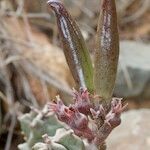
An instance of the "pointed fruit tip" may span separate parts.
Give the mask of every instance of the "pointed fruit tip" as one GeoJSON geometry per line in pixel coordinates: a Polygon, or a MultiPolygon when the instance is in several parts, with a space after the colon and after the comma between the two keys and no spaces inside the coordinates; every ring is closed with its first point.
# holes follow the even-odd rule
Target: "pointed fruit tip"
{"type": "Polygon", "coordinates": [[[47,3],[47,4],[56,3],[63,3],[59,0],[48,0],[47,3]]]}
{"type": "Polygon", "coordinates": [[[61,12],[64,8],[64,7],[61,1],[59,0],[48,0],[47,3],[53,11],[57,14],[61,14],[61,12]]]}

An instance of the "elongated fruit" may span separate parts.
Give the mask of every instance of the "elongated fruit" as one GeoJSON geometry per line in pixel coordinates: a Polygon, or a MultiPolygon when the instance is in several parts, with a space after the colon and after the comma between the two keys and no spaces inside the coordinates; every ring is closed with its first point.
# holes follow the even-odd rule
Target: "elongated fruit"
{"type": "Polygon", "coordinates": [[[100,95],[104,100],[108,101],[111,99],[114,87],[116,76],[118,60],[119,52],[119,39],[117,25],[117,18],[116,9],[115,0],[102,0],[101,5],[100,15],[98,23],[97,33],[96,42],[95,62],[95,67],[94,78],[95,88],[96,94],[100,95]]]}
{"type": "Polygon", "coordinates": [[[94,90],[93,81],[93,71],[92,64],[89,53],[82,35],[76,23],[72,18],[63,5],[60,1],[56,0],[49,0],[48,3],[55,13],[57,19],[57,23],[59,31],[63,46],[65,56],[70,69],[75,80],[78,86],[79,87],[86,88],[90,91],[92,92],[94,90]]]}

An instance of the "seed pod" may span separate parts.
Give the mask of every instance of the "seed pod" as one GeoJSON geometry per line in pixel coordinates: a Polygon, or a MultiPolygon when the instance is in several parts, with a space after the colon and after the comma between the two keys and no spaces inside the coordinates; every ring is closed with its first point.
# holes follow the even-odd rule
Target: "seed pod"
{"type": "Polygon", "coordinates": [[[61,2],[57,0],[49,0],[48,3],[55,13],[57,19],[57,23],[59,31],[63,46],[64,53],[68,64],[75,81],[79,89],[79,87],[87,88],[90,92],[92,92],[94,88],[93,83],[93,72],[92,63],[90,57],[89,52],[87,48],[84,40],[80,30],[75,21],[74,21],[61,2]]]}
{"type": "Polygon", "coordinates": [[[101,5],[100,15],[99,18],[97,32],[96,43],[95,62],[94,61],[95,69],[94,76],[95,90],[96,94],[100,95],[104,100],[110,100],[110,99],[112,96],[114,86],[115,82],[117,69],[119,52],[119,39],[117,25],[117,18],[116,9],[115,0],[102,0],[101,5]]]}

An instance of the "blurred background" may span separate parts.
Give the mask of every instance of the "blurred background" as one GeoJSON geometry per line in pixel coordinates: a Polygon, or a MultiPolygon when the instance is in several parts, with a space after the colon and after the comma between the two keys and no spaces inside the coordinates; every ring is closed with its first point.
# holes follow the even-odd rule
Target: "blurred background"
{"type": "MultiPolygon", "coordinates": [[[[47,102],[54,99],[56,95],[60,95],[67,105],[71,100],[71,88],[74,87],[74,82],[66,63],[59,38],[54,14],[47,7],[46,0],[0,0],[0,150],[16,150],[17,144],[22,142],[23,139],[20,132],[17,120],[17,116],[29,111],[31,106],[40,108],[47,102]]],[[[118,16],[118,23],[120,38],[120,53],[118,73],[114,92],[114,96],[123,97],[125,102],[129,102],[128,110],[124,113],[122,125],[116,129],[108,139],[108,150],[126,150],[150,150],[150,0],[116,0],[118,16]]],[[[64,4],[78,24],[86,41],[92,56],[94,52],[94,42],[100,6],[100,0],[63,0],[64,4]]]]}

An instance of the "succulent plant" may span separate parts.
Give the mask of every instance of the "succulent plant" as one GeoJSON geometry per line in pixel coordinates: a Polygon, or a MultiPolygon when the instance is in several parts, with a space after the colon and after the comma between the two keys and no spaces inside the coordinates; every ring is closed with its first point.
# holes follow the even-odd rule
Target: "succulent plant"
{"type": "Polygon", "coordinates": [[[35,109],[34,109],[29,113],[21,116],[19,119],[21,126],[22,131],[24,135],[26,142],[26,143],[21,144],[17,147],[22,150],[30,150],[35,143],[38,142],[42,141],[42,135],[47,133],[48,135],[53,136],[54,136],[57,129],[65,127],[64,126],[64,124],[60,122],[54,114],[50,114],[49,117],[44,116],[47,115],[48,111],[47,110],[47,104],[43,109],[42,111],[35,111],[35,109]]]}
{"type": "Polygon", "coordinates": [[[65,106],[62,100],[58,97],[55,103],[51,102],[46,105],[45,106],[42,111],[34,109],[28,114],[23,115],[19,118],[21,125],[22,130],[25,136],[26,143],[18,145],[20,150],[29,150],[33,147],[35,150],[39,148],[43,145],[45,149],[50,147],[55,150],[57,147],[61,149],[65,148],[71,150],[77,149],[86,150],[89,146],[93,147],[100,146],[105,140],[113,129],[119,125],[121,121],[120,116],[121,112],[125,109],[126,105],[122,107],[121,99],[113,98],[111,104],[111,108],[109,112],[101,105],[99,106],[94,106],[90,101],[93,97],[93,95],[90,95],[87,90],[80,89],[80,92],[73,90],[74,96],[74,103],[69,106],[65,106]],[[43,141],[41,137],[45,134],[49,135],[48,136],[48,142],[42,143],[37,143],[43,141]],[[85,142],[84,140],[88,140],[85,142]]]}
{"type": "Polygon", "coordinates": [[[59,121],[55,114],[49,110],[49,104],[48,104],[42,109],[44,110],[39,111],[35,109],[34,108],[31,112],[20,117],[19,120],[21,124],[21,128],[25,138],[26,142],[22,144],[21,144],[17,147],[21,150],[31,150],[32,148],[36,150],[36,149],[40,149],[40,147],[44,149],[65,150],[69,149],[72,150],[78,149],[80,150],[84,149],[84,144],[82,140],[74,134],[72,130],[65,124],[63,122],[59,121]],[[44,138],[46,143],[37,143],[43,141],[42,137],[44,138]],[[76,148],[74,145],[77,145],[76,148]],[[45,135],[43,134],[47,134],[47,136],[45,135]],[[73,145],[71,149],[71,145],[73,145]],[[34,145],[35,143],[35,147],[34,145]]]}
{"type": "Polygon", "coordinates": [[[117,27],[117,17],[116,13],[115,0],[101,0],[100,15],[98,23],[94,68],[87,47],[78,26],[64,6],[59,0],[49,0],[48,4],[55,14],[56,15],[58,28],[62,42],[65,56],[68,64],[77,86],[77,90],[73,89],[73,95],[74,103],[66,106],[58,95],[55,100],[57,101],[46,104],[43,110],[41,111],[34,109],[29,114],[23,115],[20,119],[22,130],[26,138],[26,143],[18,145],[20,150],[28,150],[32,148],[35,150],[73,150],[105,150],[106,148],[105,140],[114,128],[121,124],[120,115],[127,105],[122,105],[122,99],[118,98],[112,98],[113,90],[116,76],[119,52],[119,39],[117,27]]]}

